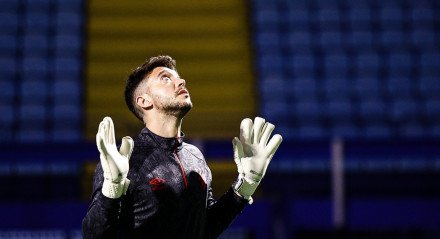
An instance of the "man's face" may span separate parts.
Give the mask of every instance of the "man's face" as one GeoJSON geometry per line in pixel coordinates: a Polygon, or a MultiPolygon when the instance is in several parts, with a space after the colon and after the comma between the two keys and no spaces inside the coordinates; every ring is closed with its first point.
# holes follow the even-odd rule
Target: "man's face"
{"type": "Polygon", "coordinates": [[[180,78],[177,72],[171,69],[164,67],[157,67],[152,71],[147,80],[146,87],[146,92],[152,99],[152,103],[155,108],[168,114],[174,115],[179,117],[183,117],[192,107],[192,104],[188,90],[186,88],[186,83],[184,79],[180,78]]]}

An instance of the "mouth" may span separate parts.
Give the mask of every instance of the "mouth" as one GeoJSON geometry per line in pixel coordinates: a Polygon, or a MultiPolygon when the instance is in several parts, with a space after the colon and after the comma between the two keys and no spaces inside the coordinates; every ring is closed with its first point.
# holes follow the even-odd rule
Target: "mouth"
{"type": "Polygon", "coordinates": [[[185,94],[189,94],[189,93],[186,89],[182,89],[178,91],[177,94],[178,95],[185,94]]]}

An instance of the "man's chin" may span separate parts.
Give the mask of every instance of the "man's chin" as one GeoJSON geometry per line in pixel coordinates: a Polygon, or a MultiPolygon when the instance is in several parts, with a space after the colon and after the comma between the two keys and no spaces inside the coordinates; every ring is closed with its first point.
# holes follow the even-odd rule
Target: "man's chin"
{"type": "Polygon", "coordinates": [[[166,107],[163,109],[167,114],[177,116],[177,117],[182,118],[191,110],[193,106],[191,101],[186,101],[188,102],[182,102],[182,103],[166,107]]]}

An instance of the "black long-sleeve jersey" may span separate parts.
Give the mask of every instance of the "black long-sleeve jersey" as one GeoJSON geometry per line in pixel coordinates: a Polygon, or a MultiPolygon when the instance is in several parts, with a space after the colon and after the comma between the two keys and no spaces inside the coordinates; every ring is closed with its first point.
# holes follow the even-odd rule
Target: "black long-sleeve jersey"
{"type": "Polygon", "coordinates": [[[214,199],[211,187],[212,175],[201,152],[194,146],[183,142],[183,137],[177,138],[163,138],[144,128],[134,141],[134,149],[129,162],[130,166],[128,177],[131,181],[126,194],[118,199],[111,199],[104,196],[101,191],[104,178],[101,164],[97,166],[94,177],[92,202],[83,221],[83,238],[182,238],[217,238],[243,209],[248,202],[234,193],[232,188],[218,200],[214,199]]]}

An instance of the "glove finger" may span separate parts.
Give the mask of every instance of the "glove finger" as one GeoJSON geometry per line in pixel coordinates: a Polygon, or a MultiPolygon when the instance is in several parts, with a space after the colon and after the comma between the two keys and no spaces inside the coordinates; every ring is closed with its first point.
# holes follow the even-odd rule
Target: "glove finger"
{"type": "Polygon", "coordinates": [[[265,156],[271,159],[275,153],[282,141],[282,136],[278,134],[277,134],[273,136],[267,145],[265,149],[266,153],[268,154],[265,156]]]}
{"type": "Polygon", "coordinates": [[[239,174],[242,174],[243,172],[243,170],[241,162],[241,158],[243,154],[243,151],[241,143],[237,137],[235,137],[232,142],[233,144],[234,160],[237,166],[237,170],[239,174]]]}
{"type": "Polygon", "coordinates": [[[103,153],[101,145],[102,137],[101,137],[103,129],[103,122],[100,122],[98,129],[98,131],[96,135],[96,143],[98,150],[101,154],[103,153]]]}
{"type": "Polygon", "coordinates": [[[265,127],[263,129],[262,135],[260,141],[260,145],[265,146],[266,146],[267,143],[269,139],[271,134],[273,131],[275,127],[274,125],[268,122],[266,122],[265,127]]]}
{"type": "Polygon", "coordinates": [[[260,140],[261,136],[261,132],[265,124],[265,119],[264,119],[260,117],[256,117],[254,121],[253,126],[252,140],[253,144],[258,144],[260,140]]]}
{"type": "Polygon", "coordinates": [[[241,142],[250,144],[251,143],[252,125],[252,120],[248,118],[246,118],[241,121],[240,130],[240,140],[241,142]]]}
{"type": "Polygon", "coordinates": [[[132,138],[128,136],[126,136],[122,138],[122,140],[119,152],[120,152],[121,155],[127,157],[129,161],[134,147],[134,143],[132,138]]]}
{"type": "Polygon", "coordinates": [[[107,142],[110,144],[116,144],[114,129],[114,125],[112,120],[111,117],[105,117],[107,124],[107,142]]]}

